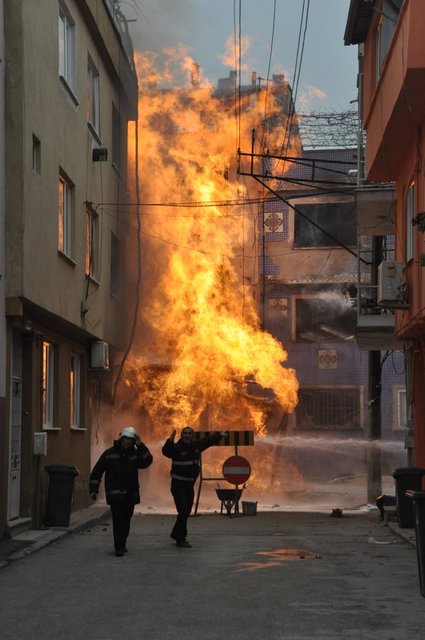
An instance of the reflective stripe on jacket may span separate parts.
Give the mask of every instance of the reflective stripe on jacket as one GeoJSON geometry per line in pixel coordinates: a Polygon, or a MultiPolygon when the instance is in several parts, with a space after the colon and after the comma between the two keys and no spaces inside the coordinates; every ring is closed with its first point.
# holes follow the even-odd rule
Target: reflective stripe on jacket
{"type": "Polygon", "coordinates": [[[106,500],[108,504],[115,502],[128,502],[135,504],[140,502],[138,474],[138,469],[147,468],[152,462],[153,458],[147,447],[142,443],[129,449],[122,449],[116,440],[113,446],[105,451],[100,457],[93,469],[90,478],[89,485],[91,493],[98,493],[100,484],[103,474],[105,474],[105,490],[106,500]]]}
{"type": "Polygon", "coordinates": [[[200,456],[201,452],[218,442],[222,437],[220,433],[216,432],[196,442],[184,443],[181,438],[175,443],[171,438],[167,439],[162,448],[163,455],[172,459],[170,475],[173,479],[184,481],[195,481],[200,473],[200,456]]]}

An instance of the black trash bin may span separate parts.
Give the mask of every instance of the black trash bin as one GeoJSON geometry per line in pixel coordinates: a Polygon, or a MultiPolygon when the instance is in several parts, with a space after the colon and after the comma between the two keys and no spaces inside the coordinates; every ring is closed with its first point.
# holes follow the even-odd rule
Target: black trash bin
{"type": "Polygon", "coordinates": [[[407,490],[418,491],[422,490],[422,478],[425,473],[425,469],[414,467],[403,467],[395,470],[392,477],[395,479],[396,491],[396,502],[399,525],[402,528],[415,528],[415,519],[414,506],[411,498],[405,494],[407,490]]]}
{"type": "Polygon", "coordinates": [[[407,491],[406,493],[407,497],[413,501],[415,516],[415,531],[419,579],[420,589],[421,595],[425,597],[425,491],[407,491]]]}
{"type": "Polygon", "coordinates": [[[59,464],[46,465],[45,469],[49,476],[48,493],[46,511],[44,522],[46,526],[68,526],[70,519],[72,499],[75,478],[78,474],[77,470],[73,465],[59,464]]]}

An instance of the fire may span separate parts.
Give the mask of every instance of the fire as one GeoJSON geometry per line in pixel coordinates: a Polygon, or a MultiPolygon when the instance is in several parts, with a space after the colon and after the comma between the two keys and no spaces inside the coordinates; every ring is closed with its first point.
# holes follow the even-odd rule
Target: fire
{"type": "Polygon", "coordinates": [[[236,178],[237,145],[250,149],[251,131],[266,113],[279,119],[279,125],[264,142],[269,149],[277,148],[285,127],[282,111],[264,91],[242,100],[239,125],[235,123],[235,103],[216,98],[209,83],[196,74],[196,84],[176,88],[171,79],[187,76],[193,66],[184,47],[175,51],[163,51],[162,58],[150,53],[136,55],[140,91],[138,136],[139,189],[141,201],[149,204],[140,206],[143,244],[143,279],[138,333],[125,369],[126,401],[136,402],[149,416],[151,428],[160,436],[187,423],[205,428],[255,428],[258,434],[264,433],[268,415],[277,405],[290,413],[296,405],[298,384],[294,370],[283,366],[288,354],[278,341],[261,329],[252,288],[259,276],[256,252],[258,211],[243,205],[243,198],[252,197],[246,184],[236,178]],[[268,392],[260,394],[250,392],[252,384],[268,392]]]}

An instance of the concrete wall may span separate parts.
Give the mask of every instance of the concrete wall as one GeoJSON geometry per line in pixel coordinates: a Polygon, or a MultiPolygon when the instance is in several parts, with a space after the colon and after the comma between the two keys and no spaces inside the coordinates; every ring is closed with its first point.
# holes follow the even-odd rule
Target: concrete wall
{"type": "MultiPolygon", "coordinates": [[[[4,5],[3,0],[0,0],[0,470],[6,468],[8,460],[8,451],[5,446],[7,441],[6,432],[6,331],[5,304],[5,201],[4,197],[5,183],[5,146],[4,137],[5,133],[4,124],[4,76],[5,72],[4,55],[4,5]]],[[[5,484],[3,482],[0,491],[0,503],[4,503],[7,496],[5,484]]],[[[0,531],[4,526],[4,512],[0,508],[0,531]]]]}
{"type": "MultiPolygon", "coordinates": [[[[7,42],[15,49],[9,59],[7,148],[8,152],[7,206],[8,214],[8,246],[10,250],[7,275],[7,297],[22,297],[75,325],[85,325],[86,331],[110,342],[114,341],[114,316],[120,304],[110,296],[110,231],[120,232],[116,211],[105,211],[101,202],[114,203],[125,197],[125,185],[111,164],[112,142],[112,103],[120,104],[119,95],[80,15],[75,2],[68,2],[67,6],[77,24],[77,34],[74,95],[75,103],[58,77],[58,17],[56,0],[41,4],[23,2],[20,26],[14,8],[7,42]],[[100,214],[102,259],[99,282],[89,284],[89,312],[81,318],[80,305],[86,296],[87,284],[85,276],[85,201],[91,201],[100,214]],[[58,253],[58,183],[60,167],[74,184],[74,219],[72,261],[58,253]],[[86,103],[88,53],[98,68],[100,79],[100,140],[96,140],[87,126],[86,103]],[[41,174],[34,172],[32,166],[32,138],[34,134],[41,142],[41,174]],[[92,147],[105,146],[109,151],[109,161],[92,163],[92,147]],[[109,309],[108,315],[102,312],[106,304],[109,309]]],[[[126,118],[126,106],[121,103],[122,117],[126,118]]]]}

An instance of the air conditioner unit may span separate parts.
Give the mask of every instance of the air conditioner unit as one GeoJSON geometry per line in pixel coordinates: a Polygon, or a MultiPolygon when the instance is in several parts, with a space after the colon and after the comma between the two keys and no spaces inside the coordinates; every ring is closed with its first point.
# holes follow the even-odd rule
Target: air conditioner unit
{"type": "Polygon", "coordinates": [[[396,308],[401,304],[403,304],[403,268],[404,266],[402,262],[388,261],[383,261],[378,267],[378,276],[377,299],[378,304],[396,308]]]}
{"type": "Polygon", "coordinates": [[[90,368],[100,370],[109,370],[109,346],[107,342],[101,341],[94,341],[91,343],[90,360],[90,368]]]}

